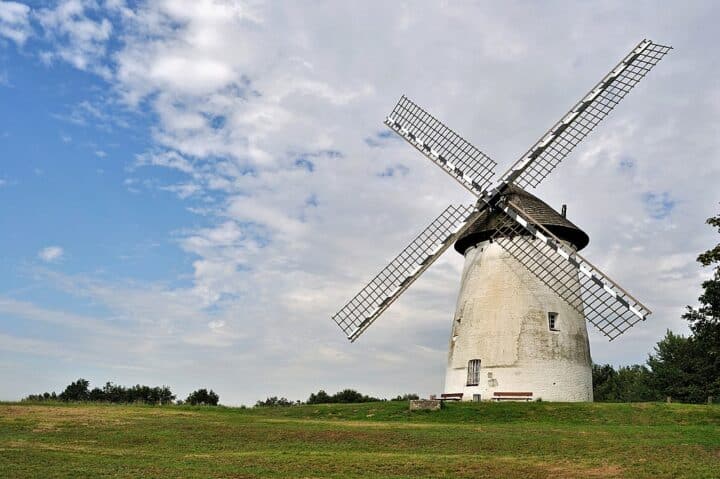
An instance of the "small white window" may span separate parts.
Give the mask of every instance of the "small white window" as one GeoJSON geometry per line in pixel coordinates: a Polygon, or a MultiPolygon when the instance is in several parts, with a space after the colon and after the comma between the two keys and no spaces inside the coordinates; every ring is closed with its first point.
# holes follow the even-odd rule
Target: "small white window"
{"type": "Polygon", "coordinates": [[[557,324],[558,313],[554,312],[549,312],[548,315],[548,322],[549,330],[552,331],[558,331],[557,324]]]}
{"type": "Polygon", "coordinates": [[[473,359],[468,362],[467,375],[467,386],[475,386],[479,385],[480,372],[480,368],[481,360],[479,359],[473,359]]]}

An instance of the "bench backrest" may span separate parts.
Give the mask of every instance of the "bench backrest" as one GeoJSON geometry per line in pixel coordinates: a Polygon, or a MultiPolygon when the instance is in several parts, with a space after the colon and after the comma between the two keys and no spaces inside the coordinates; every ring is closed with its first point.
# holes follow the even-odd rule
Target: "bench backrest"
{"type": "Polygon", "coordinates": [[[501,396],[520,397],[524,397],[531,396],[534,394],[531,392],[495,392],[494,391],[493,396],[501,396]]]}

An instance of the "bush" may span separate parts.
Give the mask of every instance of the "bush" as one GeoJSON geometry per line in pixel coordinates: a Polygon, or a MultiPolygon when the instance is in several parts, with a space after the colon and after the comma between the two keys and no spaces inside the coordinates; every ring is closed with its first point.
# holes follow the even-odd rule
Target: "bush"
{"type": "Polygon", "coordinates": [[[275,396],[266,398],[267,399],[263,401],[257,401],[254,407],[284,407],[291,406],[296,404],[284,397],[279,398],[275,396]]]}
{"type": "Polygon", "coordinates": [[[410,393],[410,394],[399,395],[392,399],[390,400],[393,401],[404,401],[415,400],[419,399],[419,395],[418,395],[414,393],[410,393]]]}
{"type": "Polygon", "coordinates": [[[192,405],[202,405],[217,406],[219,402],[219,396],[212,390],[208,391],[207,389],[203,388],[191,393],[187,398],[185,402],[192,405]]]}
{"type": "Polygon", "coordinates": [[[307,401],[307,404],[321,404],[344,403],[357,403],[381,401],[381,399],[364,395],[352,389],[346,389],[336,393],[332,396],[327,394],[324,390],[321,390],[316,393],[311,394],[307,401]]]}

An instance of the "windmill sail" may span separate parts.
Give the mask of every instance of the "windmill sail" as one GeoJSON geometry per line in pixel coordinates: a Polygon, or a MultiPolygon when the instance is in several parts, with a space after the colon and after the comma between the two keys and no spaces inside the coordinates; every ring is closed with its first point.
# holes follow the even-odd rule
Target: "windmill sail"
{"type": "Polygon", "coordinates": [[[503,183],[513,182],[522,188],[535,187],[604,119],[625,96],[672,48],[644,40],[635,48],[613,69],[557,123],[514,164],[502,178],[503,183]]]}
{"type": "Polygon", "coordinates": [[[478,216],[474,206],[456,206],[450,205],[353,298],[332,317],[351,341],[355,341],[377,318],[386,309],[470,226],[478,216]]]}
{"type": "Polygon", "coordinates": [[[492,239],[554,291],[581,314],[585,314],[586,319],[611,340],[615,338],[640,321],[644,320],[652,312],[601,271],[555,236],[514,203],[509,202],[498,205],[504,217],[501,226],[496,229],[492,239]]]}
{"type": "Polygon", "coordinates": [[[384,123],[466,188],[477,195],[481,193],[491,184],[496,164],[493,160],[430,114],[403,95],[384,123]]]}
{"type": "Polygon", "coordinates": [[[502,225],[495,230],[493,239],[593,324],[611,340],[651,314],[649,310],[603,273],[562,242],[515,205],[501,198],[511,184],[521,188],[536,187],[672,48],[644,40],[635,48],[507,171],[496,184],[492,184],[496,163],[486,155],[405,96],[401,98],[385,121],[386,125],[480,199],[476,206],[449,207],[434,221],[333,317],[352,342],[453,243],[489,208],[504,215],[502,225]]]}

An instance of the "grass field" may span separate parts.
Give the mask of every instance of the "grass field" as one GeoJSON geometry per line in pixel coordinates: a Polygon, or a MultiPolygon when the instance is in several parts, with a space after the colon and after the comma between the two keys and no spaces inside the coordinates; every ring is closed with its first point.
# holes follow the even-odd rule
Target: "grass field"
{"type": "Polygon", "coordinates": [[[440,412],[407,412],[407,402],[252,409],[55,404],[22,404],[0,403],[0,478],[102,477],[266,478],[407,478],[430,477],[479,478],[720,478],[720,406],[665,404],[633,404],[483,403],[450,404],[440,412]]]}

